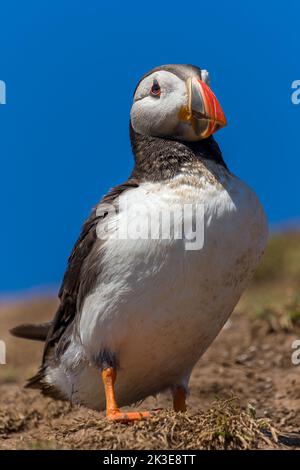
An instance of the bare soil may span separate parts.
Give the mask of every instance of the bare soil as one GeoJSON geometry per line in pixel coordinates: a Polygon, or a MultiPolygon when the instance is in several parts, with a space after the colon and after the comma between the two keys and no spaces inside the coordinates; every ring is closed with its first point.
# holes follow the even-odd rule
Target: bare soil
{"type": "Polygon", "coordinates": [[[103,414],[43,397],[36,391],[24,390],[21,385],[34,373],[40,361],[43,344],[14,338],[8,334],[9,328],[25,321],[42,321],[52,318],[57,303],[53,298],[39,298],[2,305],[0,309],[0,339],[5,341],[7,350],[7,365],[0,365],[0,449],[170,449],[223,448],[300,448],[300,366],[293,365],[291,359],[293,341],[300,338],[300,327],[297,314],[296,288],[289,282],[283,287],[281,282],[274,281],[270,284],[254,284],[242,298],[231,318],[213,344],[201,359],[194,370],[190,383],[189,410],[187,414],[174,414],[171,410],[171,402],[168,394],[149,398],[137,408],[144,409],[161,407],[165,409],[149,420],[130,425],[108,423],[103,414]],[[237,402],[231,397],[238,397],[237,402]],[[277,437],[273,428],[277,430],[277,437]]]}

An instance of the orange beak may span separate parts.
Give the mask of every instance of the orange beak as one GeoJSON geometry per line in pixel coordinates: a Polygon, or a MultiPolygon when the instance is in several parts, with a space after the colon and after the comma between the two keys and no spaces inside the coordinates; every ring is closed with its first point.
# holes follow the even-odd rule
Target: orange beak
{"type": "Polygon", "coordinates": [[[187,109],[180,114],[182,119],[190,122],[196,135],[201,139],[207,138],[215,132],[228,124],[220,104],[216,97],[208,85],[202,81],[195,78],[196,77],[192,77],[187,80],[188,94],[188,104],[187,109]]]}

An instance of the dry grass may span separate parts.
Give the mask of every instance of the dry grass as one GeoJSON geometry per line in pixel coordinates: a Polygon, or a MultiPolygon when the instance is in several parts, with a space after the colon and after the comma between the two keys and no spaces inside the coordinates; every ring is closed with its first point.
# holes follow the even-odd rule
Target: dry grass
{"type": "Polygon", "coordinates": [[[271,425],[268,419],[257,418],[253,407],[249,405],[247,409],[243,409],[236,398],[231,398],[226,400],[219,400],[213,403],[207,411],[192,413],[176,413],[169,411],[159,412],[150,419],[129,425],[117,424],[109,422],[97,412],[83,410],[79,408],[73,410],[65,403],[48,401],[47,407],[43,411],[34,405],[34,401],[25,409],[20,408],[15,410],[10,406],[0,413],[0,434],[4,439],[21,431],[28,431],[28,436],[17,444],[18,448],[32,448],[99,449],[171,449],[175,450],[204,449],[251,449],[263,447],[277,448],[277,433],[271,425]],[[46,425],[43,431],[43,439],[39,439],[40,433],[38,429],[42,421],[46,425]]]}
{"type": "Polygon", "coordinates": [[[3,307],[0,313],[0,325],[1,339],[6,341],[8,365],[0,367],[0,449],[199,449],[243,449],[300,447],[300,405],[299,368],[291,363],[291,343],[300,337],[300,298],[298,290],[300,283],[300,234],[277,235],[271,240],[264,260],[252,284],[237,306],[229,325],[223,330],[195,368],[191,380],[191,393],[188,401],[189,412],[185,414],[176,414],[170,411],[170,398],[161,395],[155,404],[148,398],[141,408],[146,409],[160,406],[166,409],[150,419],[127,426],[108,422],[103,414],[83,408],[72,408],[69,404],[42,398],[37,391],[22,390],[22,385],[27,377],[35,372],[42,353],[42,345],[34,342],[23,342],[8,335],[9,328],[23,321],[44,321],[52,317],[57,300],[49,298],[31,300],[3,307]],[[231,397],[239,396],[241,401],[231,397]]]}

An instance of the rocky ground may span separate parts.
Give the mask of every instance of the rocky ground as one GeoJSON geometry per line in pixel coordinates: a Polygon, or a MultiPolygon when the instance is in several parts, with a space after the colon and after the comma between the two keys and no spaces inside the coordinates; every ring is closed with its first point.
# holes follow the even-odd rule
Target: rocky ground
{"type": "Polygon", "coordinates": [[[276,237],[271,241],[263,264],[250,287],[241,300],[231,318],[213,344],[199,362],[192,375],[188,414],[175,415],[171,410],[170,396],[166,395],[148,399],[140,405],[140,409],[163,407],[167,409],[149,420],[130,425],[108,423],[103,414],[82,408],[71,408],[69,404],[44,398],[39,393],[21,388],[24,381],[34,373],[41,358],[42,343],[26,342],[9,336],[8,329],[23,321],[39,321],[51,318],[56,306],[56,299],[43,297],[4,304],[0,307],[0,340],[6,341],[7,365],[0,365],[0,449],[158,449],[283,448],[300,448],[300,366],[292,363],[292,352],[297,353],[292,347],[293,342],[300,338],[300,234],[290,234],[276,237]]]}

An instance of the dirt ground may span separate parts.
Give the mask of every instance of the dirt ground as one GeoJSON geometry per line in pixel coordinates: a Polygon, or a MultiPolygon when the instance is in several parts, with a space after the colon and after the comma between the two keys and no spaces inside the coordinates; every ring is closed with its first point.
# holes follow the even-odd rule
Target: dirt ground
{"type": "Polygon", "coordinates": [[[6,343],[6,365],[0,365],[0,449],[185,449],[208,448],[300,448],[300,365],[292,364],[292,342],[300,338],[300,303],[298,294],[300,265],[298,265],[300,249],[300,235],[293,238],[286,237],[271,243],[264,263],[252,284],[239,303],[229,321],[213,344],[201,359],[194,370],[190,382],[189,413],[176,415],[171,410],[171,402],[168,394],[148,399],[138,407],[144,409],[162,407],[167,408],[148,421],[140,422],[133,425],[114,424],[106,421],[104,414],[43,398],[38,392],[22,389],[22,383],[35,372],[41,358],[42,344],[31,341],[27,342],[10,336],[7,330],[21,322],[46,320],[52,318],[56,305],[56,299],[44,297],[4,304],[0,308],[0,339],[6,343]]]}

